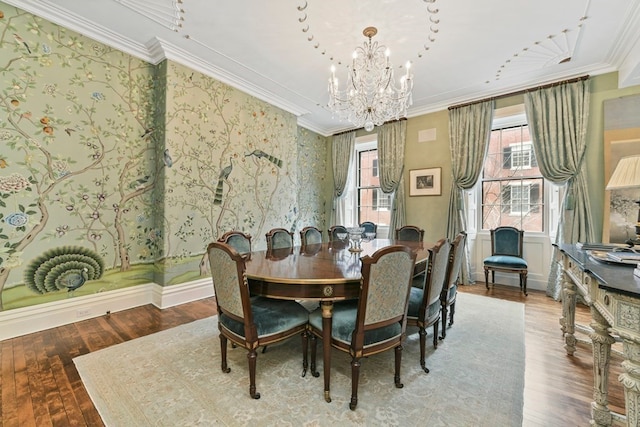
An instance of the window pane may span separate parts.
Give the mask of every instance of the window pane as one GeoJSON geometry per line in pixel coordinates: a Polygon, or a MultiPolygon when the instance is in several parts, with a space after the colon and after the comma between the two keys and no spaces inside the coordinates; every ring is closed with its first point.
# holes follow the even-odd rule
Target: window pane
{"type": "Polygon", "coordinates": [[[367,221],[371,221],[379,225],[388,225],[390,218],[391,196],[383,193],[379,187],[378,166],[378,154],[377,149],[358,152],[358,175],[357,179],[358,185],[357,191],[358,197],[358,224],[367,221]]]}

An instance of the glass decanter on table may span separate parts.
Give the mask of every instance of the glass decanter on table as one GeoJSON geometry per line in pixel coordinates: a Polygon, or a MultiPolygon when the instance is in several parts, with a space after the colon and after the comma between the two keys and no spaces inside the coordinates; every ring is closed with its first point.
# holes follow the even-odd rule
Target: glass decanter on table
{"type": "Polygon", "coordinates": [[[363,236],[364,228],[360,227],[351,227],[347,228],[350,244],[349,251],[354,252],[362,252],[361,242],[363,236]]]}

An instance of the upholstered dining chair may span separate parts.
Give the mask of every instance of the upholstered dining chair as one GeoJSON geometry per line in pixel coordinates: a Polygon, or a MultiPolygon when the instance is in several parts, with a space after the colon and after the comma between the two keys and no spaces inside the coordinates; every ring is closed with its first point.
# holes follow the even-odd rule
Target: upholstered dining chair
{"type": "Polygon", "coordinates": [[[316,227],[308,226],[303,228],[300,232],[301,244],[303,246],[322,243],[322,231],[316,227]]]}
{"type": "MultiPolygon", "coordinates": [[[[395,349],[395,363],[394,380],[396,388],[402,388],[400,373],[402,350],[402,343],[405,337],[407,304],[411,279],[411,267],[415,263],[416,255],[408,247],[397,245],[381,248],[372,255],[363,257],[361,266],[362,280],[358,300],[353,303],[335,304],[333,310],[331,337],[331,346],[344,352],[349,353],[351,357],[352,387],[349,408],[354,411],[358,402],[358,388],[361,359],[391,349],[395,349]]],[[[309,327],[311,334],[311,371],[314,376],[320,376],[315,368],[317,337],[322,337],[322,316],[322,307],[309,314],[309,327]]]]}
{"type": "Polygon", "coordinates": [[[396,229],[395,236],[396,240],[409,241],[423,241],[425,230],[416,226],[410,225],[406,225],[396,229]]]}
{"type": "Polygon", "coordinates": [[[227,362],[227,340],[248,350],[247,358],[249,365],[249,393],[252,398],[259,399],[261,395],[256,389],[257,348],[288,339],[294,335],[301,334],[303,357],[303,374],[307,368],[308,336],[306,332],[309,312],[301,305],[294,301],[273,299],[260,297],[250,297],[245,270],[245,258],[229,245],[221,242],[209,243],[207,250],[212,276],[218,315],[218,324],[221,349],[221,368],[224,373],[230,372],[227,362]]]}
{"type": "Polygon", "coordinates": [[[293,233],[283,228],[274,228],[266,233],[267,250],[290,248],[292,249],[294,245],[293,237],[293,233]]]}
{"type": "Polygon", "coordinates": [[[365,221],[359,224],[360,228],[364,228],[363,237],[368,233],[372,233],[377,234],[377,226],[378,225],[373,222],[369,221],[365,221]]]}
{"type": "Polygon", "coordinates": [[[237,251],[241,254],[251,253],[251,236],[247,234],[240,231],[233,230],[225,233],[218,239],[218,242],[226,243],[233,247],[237,251]]]}
{"type": "Polygon", "coordinates": [[[343,233],[348,234],[347,228],[345,226],[339,225],[333,225],[335,226],[330,227],[328,231],[329,241],[333,241],[340,240],[337,236],[338,233],[343,233]]]}
{"type": "Polygon", "coordinates": [[[451,244],[446,274],[444,283],[440,298],[441,305],[442,327],[441,340],[446,338],[447,319],[449,328],[454,324],[455,305],[463,256],[467,235],[465,231],[461,231],[451,244]]]}
{"type": "Polygon", "coordinates": [[[419,330],[420,348],[420,365],[425,372],[429,374],[429,370],[426,366],[425,361],[427,328],[433,325],[433,342],[434,348],[437,348],[439,323],[441,314],[441,307],[440,298],[444,285],[449,259],[450,245],[447,239],[440,239],[429,251],[429,257],[425,276],[425,281],[422,288],[411,286],[409,303],[407,315],[407,326],[417,326],[419,330]]]}
{"type": "Polygon", "coordinates": [[[524,231],[510,226],[501,226],[491,230],[491,251],[492,255],[483,260],[486,289],[489,289],[488,275],[491,271],[491,283],[495,284],[495,272],[514,273],[519,275],[519,283],[521,291],[527,296],[527,283],[528,265],[526,261],[523,257],[523,241],[524,231]]]}

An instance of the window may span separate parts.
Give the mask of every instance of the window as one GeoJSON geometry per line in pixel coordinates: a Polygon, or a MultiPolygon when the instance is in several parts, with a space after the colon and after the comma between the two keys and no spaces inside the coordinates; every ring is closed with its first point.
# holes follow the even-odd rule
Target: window
{"type": "Polygon", "coordinates": [[[485,230],[493,229],[498,226],[509,225],[528,231],[541,232],[546,231],[544,210],[545,206],[544,196],[545,182],[537,165],[528,126],[523,119],[518,123],[505,123],[501,126],[494,121],[494,127],[492,131],[480,183],[482,191],[481,208],[481,228],[485,230]]]}
{"type": "Polygon", "coordinates": [[[386,194],[380,189],[376,190],[378,191],[373,192],[373,209],[380,211],[389,211],[391,204],[391,194],[386,194]]]}

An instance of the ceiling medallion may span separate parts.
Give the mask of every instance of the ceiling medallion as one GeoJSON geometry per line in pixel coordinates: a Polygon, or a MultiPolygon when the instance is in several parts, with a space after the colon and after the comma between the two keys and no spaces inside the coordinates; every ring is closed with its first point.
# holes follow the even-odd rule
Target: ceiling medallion
{"type": "Polygon", "coordinates": [[[398,86],[394,80],[394,69],[390,60],[390,52],[388,48],[371,40],[377,33],[377,29],[373,27],[368,27],[363,30],[363,34],[368,40],[355,49],[351,66],[348,69],[347,83],[344,89],[340,89],[339,81],[335,74],[336,68],[332,64],[328,87],[329,95],[329,108],[342,119],[346,119],[357,127],[363,127],[368,131],[372,131],[375,125],[379,126],[387,121],[406,117],[407,109],[412,103],[411,93],[413,84],[413,76],[410,72],[411,63],[407,61],[405,68],[407,72],[400,78],[398,86]]]}

